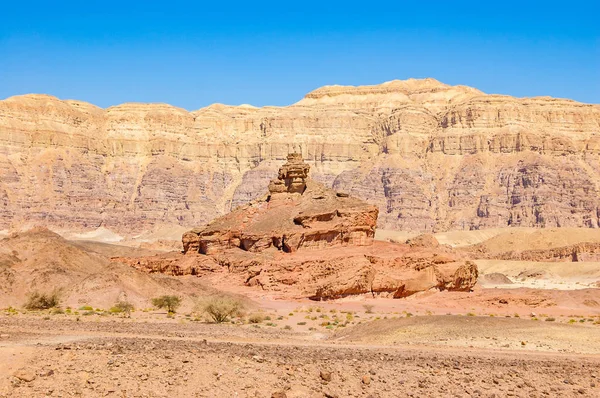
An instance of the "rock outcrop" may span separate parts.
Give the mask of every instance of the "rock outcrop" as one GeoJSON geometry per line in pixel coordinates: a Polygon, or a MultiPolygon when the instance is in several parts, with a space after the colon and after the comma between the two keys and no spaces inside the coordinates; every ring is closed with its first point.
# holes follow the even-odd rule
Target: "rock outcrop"
{"type": "Polygon", "coordinates": [[[350,245],[361,246],[372,244],[379,210],[374,206],[340,192],[336,192],[308,178],[310,167],[303,160],[300,154],[293,153],[287,156],[287,162],[279,170],[278,177],[269,183],[269,193],[262,198],[239,207],[226,215],[216,219],[205,228],[192,230],[183,235],[184,252],[198,252],[204,254],[212,254],[233,248],[240,248],[247,251],[260,252],[272,248],[286,252],[294,252],[300,249],[333,247],[350,245]]]}
{"type": "Polygon", "coordinates": [[[471,87],[446,85],[433,79],[407,80],[372,86],[326,86],[311,92],[298,103],[285,107],[228,106],[217,104],[192,112],[162,104],[125,104],[104,109],[80,101],[62,100],[46,95],[24,95],[0,101],[0,231],[39,223],[56,230],[65,229],[87,231],[103,227],[129,237],[153,229],[205,224],[237,207],[262,196],[265,182],[277,176],[277,167],[290,151],[301,152],[317,182],[375,204],[379,209],[379,228],[425,231],[513,226],[600,227],[600,106],[547,97],[523,98],[485,94],[471,87]]]}
{"type": "Polygon", "coordinates": [[[315,300],[332,299],[353,295],[367,294],[400,298],[431,289],[461,291],[468,291],[477,283],[478,271],[476,265],[448,246],[443,246],[431,235],[420,236],[405,244],[373,241],[379,209],[345,193],[331,190],[309,178],[309,167],[298,153],[292,153],[279,171],[278,177],[269,183],[268,192],[264,197],[237,208],[230,213],[215,220],[205,227],[189,231],[183,235],[184,253],[173,253],[142,258],[118,258],[112,259],[151,273],[165,273],[171,275],[195,275],[209,277],[226,273],[226,285],[237,284],[299,297],[308,297],[315,300]]]}

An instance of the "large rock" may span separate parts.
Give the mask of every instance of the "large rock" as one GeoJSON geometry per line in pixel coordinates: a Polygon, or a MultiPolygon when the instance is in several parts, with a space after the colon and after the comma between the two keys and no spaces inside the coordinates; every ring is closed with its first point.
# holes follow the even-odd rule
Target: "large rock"
{"type": "Polygon", "coordinates": [[[255,252],[273,249],[291,252],[298,250],[351,245],[356,246],[370,245],[373,240],[378,212],[376,207],[342,193],[333,191],[308,178],[309,168],[299,153],[288,154],[288,161],[280,168],[278,177],[270,182],[268,194],[262,198],[237,208],[230,213],[211,222],[207,227],[190,231],[183,235],[184,252],[198,252],[204,254],[212,254],[234,248],[255,252]]]}
{"type": "Polygon", "coordinates": [[[314,300],[325,300],[366,294],[377,297],[403,298],[419,292],[434,290],[469,291],[475,286],[478,276],[477,266],[461,254],[446,246],[434,248],[414,247],[409,245],[375,241],[370,246],[342,246],[310,250],[302,250],[292,253],[274,250],[252,252],[237,248],[227,249],[207,255],[174,253],[138,258],[121,258],[117,260],[150,273],[160,272],[172,275],[196,275],[212,281],[213,285],[226,290],[237,285],[236,290],[243,285],[291,298],[310,298],[314,300]]]}
{"type": "Polygon", "coordinates": [[[437,242],[432,235],[422,235],[405,244],[373,241],[378,212],[377,208],[347,194],[330,190],[309,178],[309,166],[305,164],[299,154],[293,153],[279,170],[278,177],[269,183],[269,192],[262,198],[237,208],[230,213],[215,220],[206,227],[192,230],[183,235],[184,254],[174,253],[136,259],[117,259],[138,269],[175,275],[190,275],[209,276],[221,272],[227,274],[227,286],[237,283],[298,297],[308,297],[315,300],[332,299],[353,295],[367,294],[399,298],[434,289],[441,290],[468,291],[477,283],[478,271],[476,265],[466,259],[465,255],[437,242]]]}
{"type": "Polygon", "coordinates": [[[277,175],[277,165],[292,151],[300,152],[311,167],[313,179],[376,205],[379,209],[379,228],[426,231],[512,226],[548,226],[600,227],[600,106],[547,97],[529,98],[487,95],[474,88],[447,85],[432,79],[409,80],[370,86],[328,86],[317,89],[297,103],[286,107],[263,107],[214,105],[192,112],[164,104],[124,104],[104,109],[79,101],[65,101],[46,95],[24,95],[0,101],[0,230],[38,224],[57,229],[88,231],[103,227],[130,237],[151,229],[172,230],[174,226],[188,227],[205,224],[242,204],[259,198],[265,192],[263,183],[277,175]]]}

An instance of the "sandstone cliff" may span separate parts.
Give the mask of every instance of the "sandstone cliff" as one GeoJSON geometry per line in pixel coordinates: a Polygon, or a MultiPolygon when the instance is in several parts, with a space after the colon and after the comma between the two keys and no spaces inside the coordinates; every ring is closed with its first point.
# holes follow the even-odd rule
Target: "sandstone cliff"
{"type": "Polygon", "coordinates": [[[63,101],[47,95],[27,95],[0,100],[0,230],[38,224],[56,229],[89,230],[104,227],[128,236],[158,228],[201,225],[263,194],[265,183],[276,176],[277,166],[290,152],[299,151],[310,165],[314,179],[372,203],[379,207],[379,228],[430,231],[510,226],[600,226],[600,106],[547,97],[519,99],[507,96],[488,95],[469,87],[447,85],[432,79],[410,80],[363,87],[327,86],[307,94],[305,98],[289,107],[264,107],[212,105],[191,113],[165,104],[126,104],[104,109],[79,101],[63,101]]]}

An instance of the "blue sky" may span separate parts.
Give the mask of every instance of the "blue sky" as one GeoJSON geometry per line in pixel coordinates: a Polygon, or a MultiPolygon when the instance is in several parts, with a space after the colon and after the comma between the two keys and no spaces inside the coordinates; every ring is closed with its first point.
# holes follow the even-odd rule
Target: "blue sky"
{"type": "Polygon", "coordinates": [[[429,1],[396,2],[310,1],[203,2],[163,1],[81,1],[8,2],[0,6],[0,98],[27,93],[48,93],[64,99],[80,99],[104,107],[126,102],[164,102],[192,110],[217,102],[229,104],[286,105],[297,101],[307,92],[327,84],[375,84],[394,79],[432,77],[449,84],[466,84],[486,92],[525,96],[547,95],[600,104],[600,1],[529,1],[475,2],[429,1]]]}

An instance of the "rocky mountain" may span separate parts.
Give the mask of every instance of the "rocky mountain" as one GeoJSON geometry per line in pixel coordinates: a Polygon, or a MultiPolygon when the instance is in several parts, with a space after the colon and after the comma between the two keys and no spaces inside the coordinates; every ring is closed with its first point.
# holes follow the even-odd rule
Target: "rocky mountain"
{"type": "Polygon", "coordinates": [[[54,229],[93,230],[102,227],[130,236],[153,229],[199,226],[261,195],[288,153],[299,151],[310,166],[313,179],[379,206],[378,228],[426,231],[512,226],[569,226],[600,227],[600,106],[547,97],[525,98],[485,94],[471,87],[446,85],[433,79],[407,80],[372,86],[327,86],[309,93],[298,103],[285,107],[228,106],[216,104],[191,112],[164,104],[125,104],[104,109],[84,102],[58,99],[47,95],[24,95],[0,101],[0,230],[40,224],[54,229]]]}

